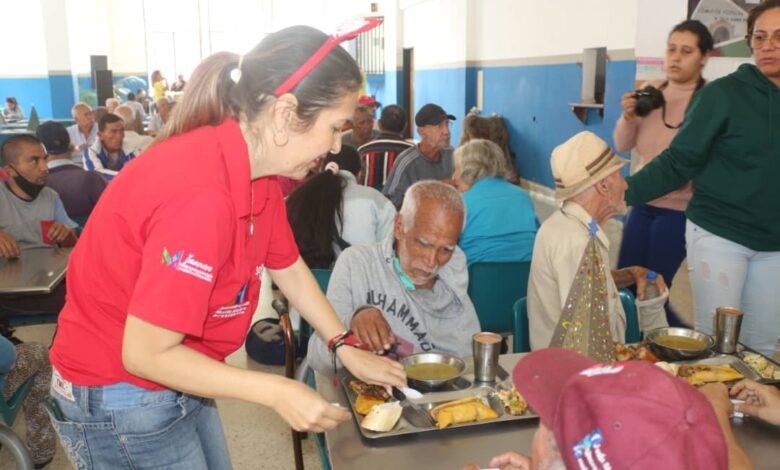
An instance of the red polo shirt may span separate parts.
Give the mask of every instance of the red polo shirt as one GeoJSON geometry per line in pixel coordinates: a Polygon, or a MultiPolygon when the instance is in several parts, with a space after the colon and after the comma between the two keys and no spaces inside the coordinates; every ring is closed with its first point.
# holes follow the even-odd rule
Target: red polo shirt
{"type": "Polygon", "coordinates": [[[103,385],[126,381],[149,389],[163,389],[160,385],[129,374],[122,365],[121,354],[124,326],[128,312],[153,324],[186,334],[182,344],[220,361],[242,345],[258,300],[262,266],[282,270],[296,261],[299,253],[287,220],[283,196],[274,176],[251,181],[247,146],[236,122],[230,118],[217,127],[205,126],[155,145],[127,165],[105,190],[68,262],[66,304],[59,316],[58,329],[50,354],[51,360],[63,377],[77,385],[103,385]]]}

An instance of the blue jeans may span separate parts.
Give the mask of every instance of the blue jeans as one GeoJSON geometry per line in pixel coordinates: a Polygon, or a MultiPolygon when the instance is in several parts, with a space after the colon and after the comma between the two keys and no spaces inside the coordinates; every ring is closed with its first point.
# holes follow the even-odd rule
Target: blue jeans
{"type": "MultiPolygon", "coordinates": [[[[642,266],[661,274],[670,289],[675,275],[686,255],[685,236],[685,229],[686,217],[685,212],[646,205],[633,207],[628,216],[624,227],[618,263],[618,269],[630,266],[642,266]]],[[[668,321],[671,326],[687,326],[673,310],[668,301],[665,306],[668,321]]]]}
{"type": "Polygon", "coordinates": [[[178,469],[182,470],[209,469],[230,469],[231,465],[219,416],[214,401],[173,391],[150,391],[125,382],[112,385],[87,387],[72,385],[72,399],[53,385],[51,389],[51,396],[62,415],[55,417],[50,410],[50,417],[70,461],[76,469],[178,469]]]}
{"type": "Polygon", "coordinates": [[[713,316],[716,308],[727,306],[741,308],[744,313],[741,330],[740,341],[763,354],[771,356],[776,348],[780,334],[780,252],[759,252],[751,250],[744,246],[717,236],[688,221],[686,228],[686,238],[688,250],[688,264],[696,311],[696,329],[709,333],[713,331],[713,316]]]}

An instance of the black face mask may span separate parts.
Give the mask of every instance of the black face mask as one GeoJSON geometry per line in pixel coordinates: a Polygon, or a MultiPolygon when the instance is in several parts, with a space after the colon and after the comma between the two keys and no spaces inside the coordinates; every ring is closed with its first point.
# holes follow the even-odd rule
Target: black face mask
{"type": "Polygon", "coordinates": [[[28,195],[34,200],[40,193],[45,186],[45,184],[38,184],[30,181],[23,177],[19,171],[12,165],[8,165],[18,174],[14,178],[15,183],[28,195]]]}

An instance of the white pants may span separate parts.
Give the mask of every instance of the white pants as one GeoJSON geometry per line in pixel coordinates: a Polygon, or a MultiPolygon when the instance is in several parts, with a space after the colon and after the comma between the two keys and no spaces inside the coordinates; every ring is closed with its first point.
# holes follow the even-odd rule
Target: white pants
{"type": "Polygon", "coordinates": [[[780,252],[762,252],[751,250],[744,246],[710,233],[689,220],[686,225],[686,237],[688,265],[695,306],[695,326],[697,330],[712,333],[715,308],[727,306],[741,308],[745,314],[742,323],[740,341],[770,358],[780,343],[780,252]]]}

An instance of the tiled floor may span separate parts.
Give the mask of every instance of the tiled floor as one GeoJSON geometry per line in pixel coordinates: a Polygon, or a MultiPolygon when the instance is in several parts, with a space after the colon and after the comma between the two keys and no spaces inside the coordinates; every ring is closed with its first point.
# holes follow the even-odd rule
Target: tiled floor
{"type": "MultiPolygon", "coordinates": [[[[259,406],[237,401],[219,400],[219,407],[233,463],[235,469],[294,469],[289,426],[271,410],[259,406]]],[[[672,302],[688,321],[692,321],[692,303],[686,267],[684,263],[675,279],[671,295],[672,302]]],[[[36,326],[19,329],[18,336],[26,341],[37,341],[49,344],[54,330],[53,326],[36,326]]],[[[229,357],[228,362],[233,365],[271,373],[283,374],[282,368],[261,366],[247,358],[243,348],[229,357]]],[[[312,439],[306,439],[304,443],[305,466],[307,470],[317,470],[322,468],[312,439]]],[[[270,289],[270,282],[264,281],[261,295],[262,303],[254,317],[259,318],[274,315],[269,304],[273,294],[270,289]]],[[[60,470],[70,468],[62,449],[58,449],[55,459],[48,468],[60,470]]],[[[0,470],[10,470],[15,468],[8,451],[5,449],[0,452],[0,470]]],[[[613,246],[615,254],[619,244],[621,224],[616,224],[608,230],[613,246]]],[[[553,211],[548,203],[537,201],[537,211],[541,219],[545,218],[553,211]]],[[[24,431],[23,419],[17,419],[14,429],[21,435],[24,431]]]]}

